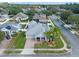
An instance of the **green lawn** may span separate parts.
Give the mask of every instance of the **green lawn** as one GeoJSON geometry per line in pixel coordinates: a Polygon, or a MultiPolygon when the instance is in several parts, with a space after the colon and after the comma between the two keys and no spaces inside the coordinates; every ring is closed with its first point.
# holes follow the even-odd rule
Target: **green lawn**
{"type": "Polygon", "coordinates": [[[14,51],[14,50],[9,50],[9,49],[23,49],[25,45],[25,42],[26,42],[26,38],[25,38],[25,32],[19,32],[19,33],[15,33],[15,35],[13,37],[8,47],[7,47],[7,50],[4,51],[4,54],[18,54],[18,53],[21,53],[21,51],[14,51]],[[17,34],[17,35],[16,34],[17,34]],[[16,36],[15,36],[16,35],[16,36]]]}
{"type": "Polygon", "coordinates": [[[35,50],[33,51],[37,54],[59,54],[67,52],[66,50],[58,51],[54,51],[50,50],[52,51],[48,50],[35,50]]]}
{"type": "Polygon", "coordinates": [[[20,49],[24,48],[25,42],[26,42],[25,33],[24,32],[20,32],[15,36],[17,37],[13,37],[9,46],[7,47],[10,48],[20,49]]]}
{"type": "Polygon", "coordinates": [[[69,50],[71,47],[70,41],[68,40],[67,39],[62,33],[62,38],[63,36],[65,43],[66,41],[67,47],[69,50]]]}
{"type": "Polygon", "coordinates": [[[34,48],[58,48],[62,48],[64,45],[61,39],[56,39],[54,40],[55,42],[54,46],[53,44],[52,47],[49,46],[48,42],[36,43],[34,46],[34,48]]]}
{"type": "Polygon", "coordinates": [[[10,50],[6,50],[5,49],[4,54],[18,54],[22,52],[20,51],[14,51],[10,50]]]}
{"type": "Polygon", "coordinates": [[[0,44],[1,42],[4,38],[5,33],[1,31],[0,32],[0,44]]]}

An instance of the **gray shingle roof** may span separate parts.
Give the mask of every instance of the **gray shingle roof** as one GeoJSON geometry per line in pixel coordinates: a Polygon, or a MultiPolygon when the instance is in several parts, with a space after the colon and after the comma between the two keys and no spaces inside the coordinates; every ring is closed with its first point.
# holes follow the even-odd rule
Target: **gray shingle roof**
{"type": "Polygon", "coordinates": [[[36,36],[40,34],[41,35],[43,35],[44,32],[49,30],[48,29],[48,28],[46,24],[38,23],[34,22],[36,21],[31,21],[29,24],[26,35],[29,36],[36,36]]]}

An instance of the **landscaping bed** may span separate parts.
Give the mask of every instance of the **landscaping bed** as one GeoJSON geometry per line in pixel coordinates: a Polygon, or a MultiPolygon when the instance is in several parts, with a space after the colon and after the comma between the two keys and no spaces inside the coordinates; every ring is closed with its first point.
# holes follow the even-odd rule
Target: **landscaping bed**
{"type": "Polygon", "coordinates": [[[64,45],[61,39],[55,39],[54,42],[55,42],[53,46],[53,43],[52,46],[49,46],[49,42],[47,41],[39,43],[36,43],[34,47],[35,48],[54,48],[59,49],[57,48],[62,48],[64,45]]]}
{"type": "Polygon", "coordinates": [[[5,34],[4,32],[0,31],[0,44],[1,42],[4,38],[5,34]]]}

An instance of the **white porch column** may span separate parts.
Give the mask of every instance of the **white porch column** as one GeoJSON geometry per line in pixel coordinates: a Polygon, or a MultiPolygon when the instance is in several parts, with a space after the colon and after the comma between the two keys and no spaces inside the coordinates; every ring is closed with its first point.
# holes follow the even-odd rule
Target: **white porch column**
{"type": "Polygon", "coordinates": [[[11,32],[12,31],[8,31],[10,37],[12,40],[11,32]]]}
{"type": "Polygon", "coordinates": [[[41,38],[40,36],[40,40],[41,42],[41,38]]]}

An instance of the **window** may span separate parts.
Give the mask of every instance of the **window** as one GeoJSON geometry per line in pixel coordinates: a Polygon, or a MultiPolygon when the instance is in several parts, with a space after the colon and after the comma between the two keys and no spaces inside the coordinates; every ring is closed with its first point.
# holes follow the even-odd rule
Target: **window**
{"type": "Polygon", "coordinates": [[[44,41],[45,41],[45,37],[41,37],[41,40],[44,41]]]}
{"type": "Polygon", "coordinates": [[[41,37],[41,39],[45,40],[45,37],[41,37]]]}

